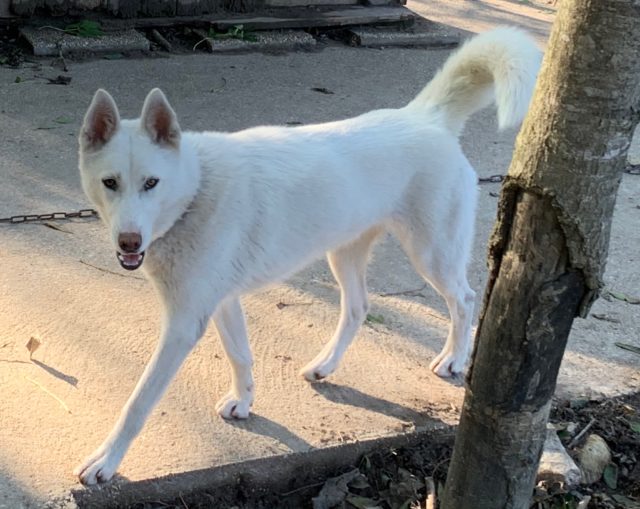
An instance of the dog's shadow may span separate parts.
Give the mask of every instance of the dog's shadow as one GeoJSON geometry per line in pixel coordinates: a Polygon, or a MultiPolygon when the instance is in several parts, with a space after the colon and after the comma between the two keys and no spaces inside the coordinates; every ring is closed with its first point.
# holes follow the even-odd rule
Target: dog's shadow
{"type": "MultiPolygon", "coordinates": [[[[417,427],[440,422],[427,408],[424,413],[409,407],[367,394],[354,388],[324,381],[312,383],[311,386],[319,395],[336,404],[357,407],[391,417],[403,422],[412,424],[417,427]]],[[[306,451],[317,448],[299,436],[286,427],[270,419],[252,412],[247,420],[228,420],[226,423],[245,431],[270,438],[284,445],[293,451],[306,451]]]]}
{"type": "Polygon", "coordinates": [[[292,451],[305,451],[315,448],[311,444],[291,431],[286,427],[272,420],[252,412],[247,420],[232,420],[224,421],[229,424],[248,432],[268,437],[286,446],[292,451]]]}
{"type": "Polygon", "coordinates": [[[416,425],[421,425],[430,422],[434,422],[432,418],[413,409],[387,400],[370,395],[351,387],[339,385],[327,381],[311,383],[311,386],[316,392],[328,400],[338,404],[357,407],[391,417],[402,421],[414,423],[416,425]]]}

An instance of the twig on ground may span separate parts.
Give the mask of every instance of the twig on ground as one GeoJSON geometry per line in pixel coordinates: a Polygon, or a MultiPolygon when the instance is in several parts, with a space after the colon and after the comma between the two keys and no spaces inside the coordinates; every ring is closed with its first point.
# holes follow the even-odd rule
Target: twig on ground
{"type": "Polygon", "coordinates": [[[425,284],[419,288],[415,289],[401,291],[395,292],[386,292],[377,294],[382,297],[399,296],[417,296],[428,286],[425,284]]]}
{"type": "Polygon", "coordinates": [[[38,27],[38,30],[49,29],[65,33],[67,32],[65,30],[58,27],[47,25],[43,26],[38,27]]]}
{"type": "Polygon", "coordinates": [[[325,484],[324,480],[323,482],[319,482],[303,486],[293,490],[284,493],[280,493],[281,498],[282,497],[286,497],[305,490],[313,488],[319,487],[325,484]]]}
{"type": "Polygon", "coordinates": [[[592,418],[590,422],[586,425],[584,429],[575,436],[568,445],[566,449],[571,449],[576,446],[579,441],[593,425],[596,421],[596,419],[592,418]]]}
{"type": "Polygon", "coordinates": [[[172,52],[172,46],[170,42],[166,39],[155,29],[151,29],[149,34],[153,41],[156,43],[166,51],[168,52],[172,52]]]}
{"type": "Polygon", "coordinates": [[[59,54],[59,58],[62,63],[62,66],[63,72],[68,72],[68,67],[65,59],[62,52],[62,49],[59,44],[58,46],[59,54]]]}
{"type": "Polygon", "coordinates": [[[71,414],[70,410],[64,401],[36,381],[26,376],[25,375],[25,379],[29,381],[38,387],[44,392],[56,400],[67,413],[71,414]]]}
{"type": "Polygon", "coordinates": [[[145,279],[141,277],[135,276],[130,276],[122,274],[99,267],[91,264],[82,260],[78,261],[83,264],[103,272],[121,277],[135,279],[144,281],[145,279]]]}
{"type": "Polygon", "coordinates": [[[207,33],[202,30],[198,29],[192,29],[192,32],[202,39],[196,43],[191,50],[195,51],[198,46],[203,43],[206,43],[206,48],[209,53],[213,52],[213,42],[211,37],[209,37],[207,33]]]}
{"type": "Polygon", "coordinates": [[[70,234],[74,233],[70,231],[51,223],[45,222],[43,223],[39,223],[46,227],[54,230],[70,234]]]}

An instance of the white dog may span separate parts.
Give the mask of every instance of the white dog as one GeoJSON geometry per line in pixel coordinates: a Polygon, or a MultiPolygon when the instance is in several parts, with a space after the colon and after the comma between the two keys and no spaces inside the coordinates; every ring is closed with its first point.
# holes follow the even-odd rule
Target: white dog
{"type": "Polygon", "coordinates": [[[478,178],[459,147],[458,137],[468,116],[496,100],[500,127],[518,124],[527,110],[540,61],[540,53],[533,42],[517,29],[501,28],[475,37],[454,54],[416,99],[403,108],[373,111],[352,119],[302,127],[258,127],[231,134],[181,132],[176,115],[159,88],[149,92],[138,120],[121,120],[115,103],[108,93],[98,89],[87,112],[80,136],[79,163],[83,188],[109,228],[120,265],[130,271],[142,266],[158,293],[163,309],[162,334],[157,348],[108,438],[75,472],[85,485],[110,480],[152,409],[213,318],[232,368],[232,387],[215,407],[223,418],[247,418],[254,398],[252,361],[240,296],[268,283],[284,279],[327,252],[329,263],[341,289],[341,313],[337,330],[323,350],[300,372],[310,381],[325,378],[335,370],[367,313],[366,264],[374,241],[384,231],[395,233],[416,269],[446,300],[452,321],[444,349],[431,363],[431,369],[441,377],[462,371],[468,356],[474,296],[465,274],[471,245],[478,178]]]}

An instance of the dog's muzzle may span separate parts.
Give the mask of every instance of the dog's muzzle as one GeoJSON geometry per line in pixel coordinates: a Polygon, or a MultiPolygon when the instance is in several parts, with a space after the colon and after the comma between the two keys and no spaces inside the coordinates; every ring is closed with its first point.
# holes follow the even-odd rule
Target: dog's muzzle
{"type": "Polygon", "coordinates": [[[142,265],[145,255],[144,251],[140,253],[124,253],[117,252],[117,257],[120,264],[124,269],[129,270],[136,270],[142,265]]]}

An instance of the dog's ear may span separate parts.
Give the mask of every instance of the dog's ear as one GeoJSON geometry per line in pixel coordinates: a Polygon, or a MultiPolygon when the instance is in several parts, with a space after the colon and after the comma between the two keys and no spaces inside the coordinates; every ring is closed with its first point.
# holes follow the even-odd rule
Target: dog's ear
{"type": "Polygon", "coordinates": [[[83,150],[97,150],[106,144],[113,136],[117,130],[119,125],[120,119],[119,113],[115,102],[109,93],[102,89],[98,89],[95,94],[85,116],[80,135],[80,145],[83,150]]]}
{"type": "Polygon", "coordinates": [[[181,133],[176,114],[163,93],[160,89],[154,88],[148,95],[144,103],[141,116],[141,127],[150,137],[153,142],[161,146],[177,149],[179,146],[181,133]]]}

